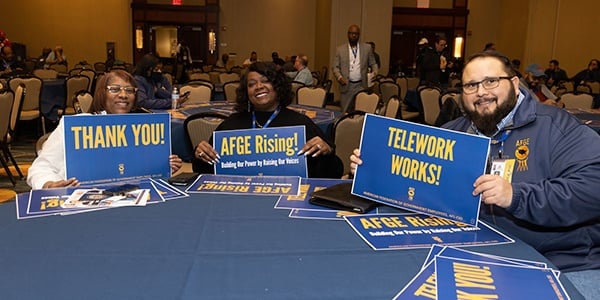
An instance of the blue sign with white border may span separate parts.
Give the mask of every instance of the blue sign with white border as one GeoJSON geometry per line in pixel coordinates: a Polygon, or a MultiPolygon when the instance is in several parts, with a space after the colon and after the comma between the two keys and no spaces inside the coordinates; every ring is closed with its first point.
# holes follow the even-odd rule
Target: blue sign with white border
{"type": "Polygon", "coordinates": [[[64,140],[66,171],[66,178],[75,177],[83,184],[99,183],[143,178],[148,177],[170,177],[169,155],[171,154],[170,117],[169,113],[158,113],[156,114],[124,114],[64,116],[64,140]]]}
{"type": "Polygon", "coordinates": [[[307,171],[306,156],[297,154],[306,142],[304,126],[291,126],[289,127],[280,127],[238,130],[214,131],[213,136],[214,148],[220,156],[219,162],[215,163],[215,174],[230,175],[249,175],[294,176],[307,177],[307,171]]]}
{"type": "Polygon", "coordinates": [[[477,225],[480,195],[472,196],[473,184],[478,177],[485,173],[486,164],[489,151],[489,138],[379,116],[366,114],[360,146],[362,164],[356,170],[352,193],[359,196],[388,205],[452,220],[475,226],[477,225]]]}

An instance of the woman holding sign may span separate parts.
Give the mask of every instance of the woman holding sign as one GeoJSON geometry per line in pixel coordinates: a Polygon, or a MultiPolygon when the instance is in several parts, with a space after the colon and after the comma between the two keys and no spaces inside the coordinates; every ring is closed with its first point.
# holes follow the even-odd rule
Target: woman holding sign
{"type": "MultiPolygon", "coordinates": [[[[235,112],[221,123],[215,131],[228,130],[293,126],[305,126],[307,141],[297,154],[307,156],[308,177],[327,178],[340,178],[343,171],[342,161],[335,155],[333,143],[328,142],[320,128],[312,122],[310,118],[293,110],[287,108],[293,97],[290,83],[283,72],[277,70],[275,64],[268,62],[256,62],[249,66],[248,72],[241,77],[240,86],[237,91],[235,112]]],[[[212,140],[200,142],[196,147],[193,168],[195,172],[206,173],[213,173],[213,165],[219,162],[220,157],[212,145],[212,140]]]]}
{"type": "MultiPolygon", "coordinates": [[[[75,186],[79,185],[79,181],[75,178],[70,178],[66,179],[64,139],[64,126],[63,119],[61,119],[58,126],[50,135],[34,161],[28,172],[27,183],[34,189],[61,187],[75,186]]],[[[122,70],[114,70],[99,78],[90,111],[91,114],[125,114],[133,111],[136,104],[136,93],[137,89],[135,80],[130,74],[122,70]]],[[[177,155],[170,155],[169,160],[172,172],[177,171],[182,165],[182,161],[177,155]]]]}

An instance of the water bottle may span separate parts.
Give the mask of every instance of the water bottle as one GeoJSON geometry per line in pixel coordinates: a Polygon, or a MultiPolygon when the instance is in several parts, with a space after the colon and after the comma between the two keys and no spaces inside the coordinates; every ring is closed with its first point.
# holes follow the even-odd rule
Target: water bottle
{"type": "Polygon", "coordinates": [[[172,109],[177,109],[178,104],[179,100],[179,91],[177,87],[173,87],[171,98],[172,102],[172,109]]]}

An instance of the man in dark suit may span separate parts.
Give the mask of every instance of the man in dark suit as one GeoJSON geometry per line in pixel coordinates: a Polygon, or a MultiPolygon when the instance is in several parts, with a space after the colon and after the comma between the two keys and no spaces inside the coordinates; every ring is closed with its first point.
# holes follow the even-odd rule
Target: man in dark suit
{"type": "Polygon", "coordinates": [[[351,25],[348,30],[348,42],[337,47],[332,69],[332,71],[339,85],[341,102],[343,112],[347,111],[349,105],[355,94],[363,90],[368,88],[368,72],[372,72],[374,77],[377,74],[378,68],[370,45],[366,43],[359,43],[360,29],[357,25],[351,25]]]}

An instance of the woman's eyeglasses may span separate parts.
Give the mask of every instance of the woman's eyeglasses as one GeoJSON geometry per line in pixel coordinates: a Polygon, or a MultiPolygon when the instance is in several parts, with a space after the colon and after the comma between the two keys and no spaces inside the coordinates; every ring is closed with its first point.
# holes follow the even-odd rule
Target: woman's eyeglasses
{"type": "Polygon", "coordinates": [[[135,94],[137,90],[137,88],[129,86],[122,86],[114,85],[110,85],[106,87],[109,92],[113,94],[117,94],[123,91],[127,94],[130,95],[135,94]]]}

